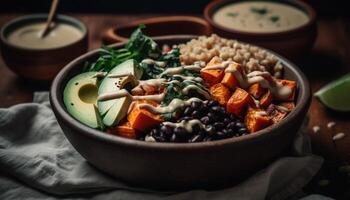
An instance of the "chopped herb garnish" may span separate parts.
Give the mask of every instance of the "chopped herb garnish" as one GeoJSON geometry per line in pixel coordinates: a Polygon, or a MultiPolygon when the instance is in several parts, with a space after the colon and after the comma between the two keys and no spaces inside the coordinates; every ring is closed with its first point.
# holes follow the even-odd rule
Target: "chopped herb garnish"
{"type": "Polygon", "coordinates": [[[235,12],[234,12],[231,12],[227,13],[227,16],[232,17],[236,17],[240,14],[235,12]]]}
{"type": "Polygon", "coordinates": [[[261,8],[251,7],[250,11],[251,9],[251,12],[261,15],[264,15],[268,13],[268,12],[267,8],[261,8]]]}
{"type": "Polygon", "coordinates": [[[270,19],[273,23],[277,23],[275,22],[279,21],[280,17],[275,15],[273,16],[271,16],[270,19]]]}

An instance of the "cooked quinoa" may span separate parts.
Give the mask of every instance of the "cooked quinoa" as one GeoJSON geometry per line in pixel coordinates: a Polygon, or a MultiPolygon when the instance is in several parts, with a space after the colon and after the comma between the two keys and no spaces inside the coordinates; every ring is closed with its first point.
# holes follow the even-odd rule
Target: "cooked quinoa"
{"type": "Polygon", "coordinates": [[[197,39],[193,39],[185,44],[177,45],[180,49],[181,54],[180,59],[183,64],[192,64],[196,61],[202,61],[206,63],[210,61],[213,57],[217,56],[224,60],[231,60],[237,62],[241,64],[243,68],[245,73],[249,73],[253,71],[267,71],[274,75],[274,76],[278,78],[282,76],[282,72],[283,68],[282,65],[275,56],[269,53],[265,50],[253,45],[246,44],[233,40],[222,38],[215,34],[213,34],[209,37],[205,36],[201,36],[197,39]]]}

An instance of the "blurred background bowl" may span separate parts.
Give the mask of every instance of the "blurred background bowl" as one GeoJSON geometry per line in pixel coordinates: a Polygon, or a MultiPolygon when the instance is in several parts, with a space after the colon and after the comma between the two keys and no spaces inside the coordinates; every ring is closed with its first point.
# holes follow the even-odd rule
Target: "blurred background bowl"
{"type": "Polygon", "coordinates": [[[88,31],[85,25],[80,21],[71,17],[63,15],[57,15],[55,21],[71,25],[79,29],[83,33],[83,37],[76,41],[67,45],[60,47],[44,49],[38,49],[19,47],[8,42],[7,38],[10,33],[19,27],[27,24],[41,22],[46,22],[48,16],[44,14],[34,14],[20,17],[13,20],[4,25],[1,29],[0,41],[1,53],[6,65],[15,73],[19,76],[26,79],[41,81],[51,81],[63,67],[73,59],[86,52],[88,48],[88,31]]]}
{"type": "Polygon", "coordinates": [[[207,5],[204,11],[204,16],[205,18],[212,28],[214,33],[226,38],[235,39],[246,42],[258,45],[274,51],[290,59],[296,59],[300,58],[311,50],[314,44],[317,34],[316,13],[313,8],[304,2],[299,0],[288,0],[278,1],[278,3],[282,3],[290,5],[300,9],[305,12],[309,16],[309,20],[306,24],[290,30],[280,32],[266,33],[248,32],[231,29],[218,24],[213,20],[213,16],[216,11],[224,6],[235,3],[242,2],[241,0],[216,0],[218,1],[213,1],[207,5]]]}

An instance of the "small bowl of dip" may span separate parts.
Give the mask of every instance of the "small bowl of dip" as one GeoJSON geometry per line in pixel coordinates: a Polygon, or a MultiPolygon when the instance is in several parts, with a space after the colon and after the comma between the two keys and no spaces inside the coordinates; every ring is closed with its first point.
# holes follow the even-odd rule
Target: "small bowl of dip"
{"type": "Polygon", "coordinates": [[[74,18],[63,15],[57,15],[52,25],[50,32],[43,38],[40,35],[46,24],[47,15],[43,14],[36,14],[32,15],[28,15],[14,19],[6,24],[1,28],[0,37],[1,53],[6,64],[11,70],[21,77],[26,79],[42,81],[51,81],[59,71],[63,67],[72,60],[87,51],[88,47],[88,31],[85,25],[80,21],[74,18]]]}
{"type": "Polygon", "coordinates": [[[257,1],[227,0],[217,0],[207,5],[204,12],[204,16],[211,26],[214,32],[221,36],[239,40],[250,43],[270,49],[292,59],[299,58],[312,49],[314,43],[317,35],[316,14],[313,8],[304,2],[299,0],[269,1],[257,1]]]}

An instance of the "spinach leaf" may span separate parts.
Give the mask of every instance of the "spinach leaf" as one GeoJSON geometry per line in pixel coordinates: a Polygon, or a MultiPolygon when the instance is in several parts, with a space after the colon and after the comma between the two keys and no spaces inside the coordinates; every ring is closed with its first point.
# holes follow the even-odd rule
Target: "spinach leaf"
{"type": "Polygon", "coordinates": [[[177,67],[181,65],[180,60],[180,50],[177,48],[173,48],[171,51],[162,55],[159,60],[162,61],[166,62],[166,66],[169,67],[177,67]]]}

